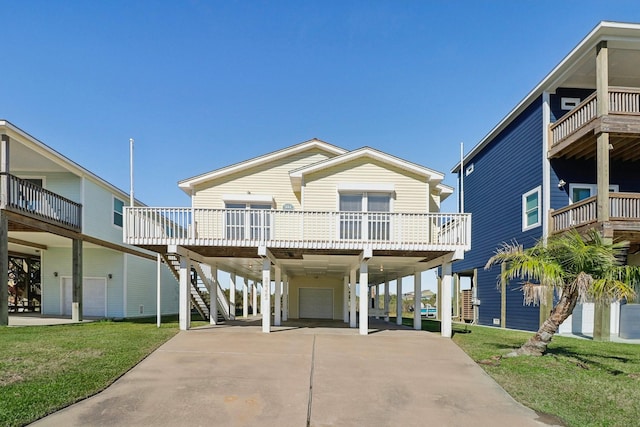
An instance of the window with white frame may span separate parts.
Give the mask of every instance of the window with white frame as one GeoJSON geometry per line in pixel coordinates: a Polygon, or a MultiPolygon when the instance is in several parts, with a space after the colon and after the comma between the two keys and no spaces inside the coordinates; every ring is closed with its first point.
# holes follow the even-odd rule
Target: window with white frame
{"type": "MultiPolygon", "coordinates": [[[[575,183],[570,183],[569,186],[569,199],[570,204],[575,203],[590,197],[597,195],[597,184],[575,183]]],[[[609,186],[609,192],[619,192],[619,185],[613,184],[609,186]]]]}
{"type": "Polygon", "coordinates": [[[391,193],[365,192],[345,192],[339,194],[340,228],[340,238],[348,240],[389,240],[390,236],[390,225],[391,197],[391,193]]]}
{"type": "Polygon", "coordinates": [[[522,231],[528,230],[540,226],[542,214],[541,209],[541,187],[538,187],[522,195],[522,231]]]}
{"type": "Polygon", "coordinates": [[[113,200],[113,223],[115,226],[122,227],[123,225],[123,213],[124,201],[121,200],[114,197],[113,200]]]}
{"type": "Polygon", "coordinates": [[[264,241],[270,239],[272,225],[271,204],[255,203],[229,203],[225,203],[226,214],[225,218],[226,226],[226,238],[234,240],[243,240],[247,238],[254,240],[264,241]]]}

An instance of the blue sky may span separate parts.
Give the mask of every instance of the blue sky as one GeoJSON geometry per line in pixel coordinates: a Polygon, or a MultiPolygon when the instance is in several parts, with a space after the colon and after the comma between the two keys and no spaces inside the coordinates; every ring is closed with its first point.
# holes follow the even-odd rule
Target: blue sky
{"type": "MultiPolygon", "coordinates": [[[[619,0],[603,1],[478,1],[332,1],[134,1],[2,1],[2,57],[0,71],[0,116],[127,192],[129,187],[129,138],[135,138],[135,196],[150,206],[187,206],[190,200],[177,186],[177,181],[316,137],[350,150],[367,145],[446,173],[445,183],[456,186],[455,177],[448,172],[459,159],[459,144],[464,141],[467,152],[571,50],[601,19],[640,23],[640,2],[619,0]]],[[[449,198],[442,210],[455,211],[455,197],[449,198]]]]}

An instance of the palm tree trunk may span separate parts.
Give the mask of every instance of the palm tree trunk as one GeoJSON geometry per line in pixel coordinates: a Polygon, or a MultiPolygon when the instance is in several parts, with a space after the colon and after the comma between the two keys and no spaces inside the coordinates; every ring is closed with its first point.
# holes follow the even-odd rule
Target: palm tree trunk
{"type": "Polygon", "coordinates": [[[536,334],[517,350],[507,355],[508,356],[528,355],[535,356],[542,356],[546,351],[549,343],[561,324],[572,314],[578,299],[578,290],[575,284],[568,284],[563,287],[561,298],[548,317],[542,324],[536,334]]]}

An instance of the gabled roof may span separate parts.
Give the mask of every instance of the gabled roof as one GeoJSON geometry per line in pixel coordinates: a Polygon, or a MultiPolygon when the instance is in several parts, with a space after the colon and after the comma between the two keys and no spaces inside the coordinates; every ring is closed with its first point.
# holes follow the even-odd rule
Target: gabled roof
{"type": "Polygon", "coordinates": [[[302,180],[304,175],[329,168],[352,161],[356,159],[367,158],[379,161],[383,163],[391,165],[426,178],[428,182],[434,184],[437,190],[444,195],[453,193],[453,188],[440,183],[445,176],[441,173],[433,170],[388,154],[367,146],[359,149],[344,153],[335,157],[293,170],[289,174],[294,190],[299,190],[302,184],[302,180]]]}
{"type": "Polygon", "coordinates": [[[314,149],[320,149],[334,156],[343,154],[347,152],[346,150],[315,138],[310,140],[276,151],[257,157],[199,175],[194,177],[179,181],[178,184],[181,189],[190,195],[193,187],[199,184],[226,176],[237,172],[246,169],[274,161],[278,159],[285,158],[294,154],[314,149]]]}
{"type": "MultiPolygon", "coordinates": [[[[596,45],[603,40],[613,41],[623,46],[630,41],[640,42],[640,24],[615,22],[602,21],[528,94],[463,158],[463,163],[466,164],[487,145],[514,120],[533,102],[546,91],[553,91],[569,73],[575,69],[587,56],[593,52],[596,45]]],[[[458,173],[460,166],[460,161],[452,168],[451,173],[458,173]]]]}
{"type": "MultiPolygon", "coordinates": [[[[106,188],[110,191],[119,195],[128,201],[129,194],[63,155],[31,135],[5,119],[0,119],[0,127],[5,129],[10,138],[14,138],[18,139],[20,144],[26,148],[20,152],[30,155],[29,162],[36,162],[32,153],[37,153],[42,158],[46,160],[49,165],[55,165],[56,170],[67,171],[77,176],[87,178],[106,188]]],[[[137,205],[146,206],[137,199],[135,201],[137,205]]],[[[16,146],[11,151],[10,156],[16,153],[16,146]]]]}

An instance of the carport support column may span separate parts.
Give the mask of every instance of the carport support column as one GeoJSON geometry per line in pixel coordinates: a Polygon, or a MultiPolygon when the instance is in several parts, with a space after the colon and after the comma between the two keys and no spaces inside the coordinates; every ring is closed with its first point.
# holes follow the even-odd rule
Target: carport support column
{"type": "Polygon", "coordinates": [[[353,268],[350,272],[350,305],[349,328],[357,328],[356,309],[356,276],[357,270],[353,268]]]}
{"type": "Polygon", "coordinates": [[[441,297],[441,305],[442,309],[441,316],[441,336],[449,339],[452,335],[452,320],[451,316],[452,306],[452,298],[451,291],[453,283],[452,269],[451,262],[442,264],[441,268],[442,274],[441,297]]]}
{"type": "Polygon", "coordinates": [[[83,288],[82,284],[83,272],[83,260],[82,262],[83,249],[82,240],[78,239],[73,239],[72,246],[72,320],[79,322],[83,320],[83,288]]]}
{"type": "Polygon", "coordinates": [[[248,316],[248,280],[245,276],[243,279],[243,318],[247,318],[248,316]]]}
{"type": "Polygon", "coordinates": [[[235,319],[235,304],[236,282],[236,273],[232,272],[231,274],[230,272],[229,294],[229,309],[230,319],[233,320],[235,319]]]}
{"type": "Polygon", "coordinates": [[[210,325],[217,325],[218,315],[218,303],[217,299],[218,281],[218,271],[217,267],[210,266],[211,272],[211,276],[207,278],[210,284],[210,325]]]}
{"type": "Polygon", "coordinates": [[[402,283],[402,277],[398,277],[396,280],[396,323],[398,325],[402,325],[403,304],[402,283]]]}
{"type": "Polygon", "coordinates": [[[379,316],[380,302],[379,293],[380,285],[376,284],[374,288],[374,291],[375,297],[373,301],[373,310],[374,308],[376,314],[375,318],[379,320],[379,316]]]}
{"type": "Polygon", "coordinates": [[[262,294],[261,303],[262,325],[262,333],[271,333],[271,286],[270,287],[271,279],[271,261],[267,258],[263,258],[262,275],[262,294]]]}
{"type": "Polygon", "coordinates": [[[389,322],[389,311],[390,291],[390,285],[389,281],[386,277],[385,279],[385,283],[384,288],[385,286],[384,299],[384,304],[385,322],[389,322]]]}
{"type": "Polygon", "coordinates": [[[285,273],[285,275],[283,275],[283,295],[282,300],[283,298],[282,317],[282,321],[287,321],[288,319],[289,303],[289,284],[288,277],[285,273]]]}
{"type": "MultiPolygon", "coordinates": [[[[0,209],[0,326],[8,326],[8,282],[9,278],[8,271],[8,220],[4,209],[0,209]]],[[[2,190],[3,198],[6,192],[2,190]]]]}
{"type": "Polygon", "coordinates": [[[360,335],[368,335],[368,312],[369,298],[368,269],[368,265],[366,261],[360,262],[360,298],[359,327],[359,331],[360,335]]]}
{"type": "Polygon", "coordinates": [[[190,270],[191,260],[185,256],[180,256],[179,283],[179,330],[188,330],[190,327],[190,277],[191,273],[190,270]]]}
{"type": "Polygon", "coordinates": [[[257,281],[254,280],[251,286],[252,292],[252,315],[255,316],[258,314],[258,306],[257,291],[257,281]]]}
{"type": "Polygon", "coordinates": [[[421,313],[421,295],[422,291],[421,280],[421,274],[421,272],[414,273],[414,330],[422,330],[421,313]]]}
{"type": "Polygon", "coordinates": [[[343,322],[345,323],[349,323],[349,276],[345,275],[343,279],[343,322]]]}
{"type": "Polygon", "coordinates": [[[281,279],[281,268],[276,265],[275,268],[275,292],[274,299],[275,297],[274,306],[274,326],[281,326],[281,309],[282,311],[281,304],[281,288],[282,284],[281,279]]]}

